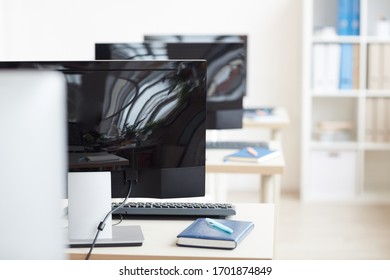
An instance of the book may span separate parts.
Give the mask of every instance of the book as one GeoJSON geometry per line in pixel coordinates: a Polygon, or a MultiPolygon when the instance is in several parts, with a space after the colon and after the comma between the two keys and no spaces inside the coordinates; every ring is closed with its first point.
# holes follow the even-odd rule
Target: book
{"type": "Polygon", "coordinates": [[[244,111],[244,117],[251,119],[256,119],[260,117],[266,116],[270,116],[274,115],[275,108],[273,107],[261,107],[257,108],[245,108],[244,111]]]}
{"type": "Polygon", "coordinates": [[[240,150],[229,155],[225,156],[224,160],[227,161],[234,161],[247,162],[260,163],[274,158],[280,155],[280,152],[277,150],[270,149],[267,147],[249,147],[241,149],[240,150]]]}
{"type": "Polygon", "coordinates": [[[374,98],[367,98],[366,100],[366,104],[365,123],[365,141],[368,142],[374,142],[375,120],[375,119],[374,115],[376,102],[374,98]]]}
{"type": "Polygon", "coordinates": [[[360,46],[356,44],[353,47],[353,80],[352,78],[353,85],[353,89],[359,89],[359,82],[360,82],[359,78],[359,74],[360,68],[359,70],[360,64],[360,46]]]}
{"type": "Polygon", "coordinates": [[[383,76],[382,85],[384,90],[390,90],[390,44],[384,44],[383,47],[383,76]]]}
{"type": "Polygon", "coordinates": [[[176,244],[179,246],[208,248],[225,249],[234,249],[249,233],[254,227],[254,223],[249,221],[230,220],[218,219],[213,220],[233,230],[233,232],[229,233],[216,227],[214,227],[207,222],[207,218],[198,218],[178,235],[176,244]]]}
{"type": "Polygon", "coordinates": [[[318,129],[323,130],[352,130],[353,126],[352,122],[350,121],[319,121],[317,125],[318,129]]]}
{"type": "Polygon", "coordinates": [[[327,90],[337,90],[339,86],[340,67],[341,49],[341,48],[340,44],[327,44],[326,47],[326,66],[325,73],[326,79],[325,86],[327,90]]]}
{"type": "Polygon", "coordinates": [[[368,83],[368,89],[373,90],[378,90],[383,89],[383,48],[382,44],[370,44],[368,47],[368,73],[367,77],[368,83]]]}
{"type": "Polygon", "coordinates": [[[389,142],[390,142],[390,98],[387,98],[386,103],[386,119],[387,121],[386,126],[386,141],[389,142]]]}
{"type": "Polygon", "coordinates": [[[350,35],[353,35],[358,36],[360,33],[360,0],[351,0],[350,15],[351,20],[350,29],[350,35]]]}
{"type": "Polygon", "coordinates": [[[326,84],[325,77],[327,77],[326,72],[326,57],[327,49],[325,44],[314,44],[313,47],[313,66],[312,85],[313,89],[318,90],[326,90],[326,84]]]}
{"type": "Polygon", "coordinates": [[[353,87],[353,80],[352,82],[353,76],[353,45],[351,44],[342,44],[341,47],[340,77],[340,81],[339,88],[342,89],[352,89],[353,87]]]}
{"type": "Polygon", "coordinates": [[[376,116],[376,122],[375,141],[378,142],[385,142],[386,140],[386,99],[384,98],[376,98],[375,112],[376,116]]]}
{"type": "Polygon", "coordinates": [[[313,72],[312,85],[315,90],[337,90],[339,87],[340,66],[341,48],[340,44],[317,44],[313,45],[313,72]]]}
{"type": "Polygon", "coordinates": [[[337,31],[338,35],[342,36],[347,35],[351,35],[352,30],[351,26],[352,16],[351,1],[349,0],[338,0],[337,24],[337,31]]]}

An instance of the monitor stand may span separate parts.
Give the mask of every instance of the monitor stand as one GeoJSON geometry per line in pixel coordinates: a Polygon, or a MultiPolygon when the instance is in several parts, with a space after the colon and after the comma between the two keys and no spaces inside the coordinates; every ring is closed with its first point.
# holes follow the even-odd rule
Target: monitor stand
{"type": "MultiPolygon", "coordinates": [[[[106,216],[111,210],[111,172],[68,172],[68,227],[67,229],[68,243],[70,247],[91,247],[96,234],[98,225],[106,216]]],[[[140,226],[112,226],[112,219],[109,215],[105,222],[106,225],[99,235],[94,247],[125,246],[141,246],[144,239],[140,226]]]]}
{"type": "MultiPolygon", "coordinates": [[[[144,239],[143,234],[140,226],[136,225],[132,226],[112,226],[112,238],[98,239],[94,247],[108,247],[131,246],[142,246],[144,239]]],[[[68,239],[68,243],[69,247],[74,248],[90,247],[92,245],[93,239],[68,239]]]]}

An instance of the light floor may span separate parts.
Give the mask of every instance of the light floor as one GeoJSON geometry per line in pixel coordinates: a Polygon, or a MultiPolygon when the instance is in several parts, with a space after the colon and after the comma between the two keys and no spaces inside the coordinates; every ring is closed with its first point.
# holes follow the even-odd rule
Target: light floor
{"type": "MultiPolygon", "coordinates": [[[[346,203],[339,202],[315,203],[301,203],[297,194],[283,194],[281,199],[276,237],[275,259],[333,259],[337,260],[344,259],[385,259],[390,260],[390,204],[346,203]]],[[[229,191],[227,200],[231,202],[258,202],[259,195],[255,192],[245,192],[241,193],[229,191]]]]}

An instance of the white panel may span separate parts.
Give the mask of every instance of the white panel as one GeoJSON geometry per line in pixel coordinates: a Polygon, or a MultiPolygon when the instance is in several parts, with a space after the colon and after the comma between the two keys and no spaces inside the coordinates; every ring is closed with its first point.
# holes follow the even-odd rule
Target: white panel
{"type": "MultiPolygon", "coordinates": [[[[95,237],[99,223],[104,220],[105,216],[111,211],[111,172],[68,172],[68,194],[69,204],[68,208],[69,216],[69,239],[92,239],[95,237]]],[[[110,214],[105,222],[106,224],[103,231],[100,232],[98,239],[108,238],[112,238],[112,218],[110,214]]]]}
{"type": "Polygon", "coordinates": [[[330,198],[335,199],[351,198],[355,195],[356,191],[357,166],[356,161],[356,152],[350,151],[339,151],[335,152],[321,151],[312,151],[311,154],[310,181],[310,187],[308,190],[308,195],[313,198],[322,199],[330,198]]]}
{"type": "Polygon", "coordinates": [[[64,247],[62,218],[61,199],[64,194],[67,168],[66,159],[66,117],[65,81],[61,73],[0,71],[0,126],[2,131],[0,139],[0,219],[1,223],[0,238],[0,259],[59,259],[64,257],[64,247]]]}

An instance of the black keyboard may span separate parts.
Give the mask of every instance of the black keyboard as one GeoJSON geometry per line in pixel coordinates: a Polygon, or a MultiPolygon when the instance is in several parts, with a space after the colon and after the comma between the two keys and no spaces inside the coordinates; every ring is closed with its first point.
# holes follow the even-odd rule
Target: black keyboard
{"type": "MultiPolygon", "coordinates": [[[[113,215],[122,215],[125,219],[127,215],[128,216],[180,216],[203,217],[224,217],[229,216],[237,214],[236,213],[234,205],[227,203],[199,203],[167,202],[131,202],[126,204],[114,212],[113,215]]],[[[112,203],[112,209],[117,208],[121,203],[112,203]]]]}
{"type": "Polygon", "coordinates": [[[261,147],[268,147],[268,143],[266,142],[256,142],[238,141],[207,141],[206,144],[206,148],[211,149],[242,149],[248,147],[260,148],[261,147]]]}

